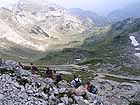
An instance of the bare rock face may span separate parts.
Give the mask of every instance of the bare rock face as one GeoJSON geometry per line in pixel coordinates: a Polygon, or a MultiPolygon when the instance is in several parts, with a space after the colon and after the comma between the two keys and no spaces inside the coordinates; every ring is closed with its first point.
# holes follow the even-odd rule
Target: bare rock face
{"type": "Polygon", "coordinates": [[[78,35],[73,38],[72,37],[75,33],[75,35],[83,32],[89,28],[80,20],[80,19],[75,16],[70,14],[66,9],[54,4],[49,3],[45,0],[19,0],[15,5],[10,8],[5,7],[1,8],[0,9],[0,29],[1,27],[0,34],[0,54],[10,56],[19,57],[20,53],[17,52],[13,53],[15,48],[21,50],[22,50],[23,54],[22,55],[24,56],[19,58],[21,59],[24,57],[28,58],[30,57],[25,55],[31,55],[29,54],[35,55],[39,53],[34,54],[31,52],[45,52],[56,48],[55,45],[64,45],[70,42],[78,40],[82,41],[79,37],[83,38],[84,37],[78,35]]]}

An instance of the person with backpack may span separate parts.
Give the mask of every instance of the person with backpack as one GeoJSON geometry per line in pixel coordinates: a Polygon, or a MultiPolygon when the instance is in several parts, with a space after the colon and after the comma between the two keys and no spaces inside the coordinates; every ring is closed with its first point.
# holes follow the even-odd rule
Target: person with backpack
{"type": "Polygon", "coordinates": [[[32,74],[35,74],[36,70],[37,72],[37,68],[32,62],[31,64],[31,70],[32,74]]]}
{"type": "Polygon", "coordinates": [[[87,91],[91,93],[96,94],[97,93],[97,89],[94,85],[89,82],[87,82],[87,91]]]}
{"type": "Polygon", "coordinates": [[[77,87],[81,86],[81,80],[75,75],[74,74],[74,78],[71,82],[72,87],[79,88],[77,87]]]}
{"type": "Polygon", "coordinates": [[[62,74],[60,73],[59,72],[56,76],[56,83],[60,82],[62,79],[62,74]]]}
{"type": "Polygon", "coordinates": [[[53,80],[53,72],[48,66],[46,72],[47,78],[52,78],[53,80]]]}
{"type": "Polygon", "coordinates": [[[17,69],[24,69],[24,67],[21,62],[18,62],[18,64],[16,66],[17,69]]]}
{"type": "Polygon", "coordinates": [[[19,77],[21,76],[21,71],[23,68],[23,64],[22,66],[21,62],[18,62],[15,67],[16,72],[16,76],[19,77]]]}

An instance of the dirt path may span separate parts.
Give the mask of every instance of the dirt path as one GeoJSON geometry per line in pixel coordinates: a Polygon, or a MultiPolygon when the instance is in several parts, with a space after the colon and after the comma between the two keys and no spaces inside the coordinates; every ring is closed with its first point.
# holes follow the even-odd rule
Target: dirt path
{"type": "Polygon", "coordinates": [[[110,76],[122,79],[124,79],[136,81],[140,81],[140,77],[129,77],[120,75],[108,74],[103,74],[106,76],[110,76]]]}

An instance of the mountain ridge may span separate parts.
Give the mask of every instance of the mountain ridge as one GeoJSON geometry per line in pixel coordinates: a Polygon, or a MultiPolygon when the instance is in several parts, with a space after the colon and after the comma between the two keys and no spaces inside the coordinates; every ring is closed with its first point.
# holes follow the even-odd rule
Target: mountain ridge
{"type": "Polygon", "coordinates": [[[140,4],[138,1],[137,3],[133,3],[128,5],[125,7],[121,9],[115,10],[110,13],[109,13],[107,17],[109,17],[109,20],[114,23],[115,22],[128,18],[133,18],[131,17],[135,18],[139,18],[140,16],[140,14],[136,12],[140,9],[140,4]]]}
{"type": "MultiPolygon", "coordinates": [[[[61,45],[66,45],[71,42],[75,41],[82,43],[82,42],[86,37],[85,35],[82,39],[81,34],[89,28],[80,19],[73,15],[69,14],[69,12],[65,9],[54,4],[50,4],[45,0],[45,3],[43,2],[38,3],[37,0],[36,1],[32,0],[28,0],[22,1],[24,0],[19,0],[11,9],[4,7],[0,9],[0,17],[3,31],[1,31],[2,36],[0,37],[2,41],[3,42],[0,42],[3,46],[1,47],[4,49],[11,47],[21,46],[21,49],[28,48],[37,52],[39,51],[44,52],[45,52],[51,49],[55,49],[55,47],[55,46],[59,46],[56,49],[61,49],[64,47],[61,45]],[[14,46],[10,45],[11,44],[6,43],[7,41],[14,43],[14,46]],[[14,33],[12,34],[9,33],[14,33]]],[[[25,56],[28,55],[25,51],[25,56]]]]}

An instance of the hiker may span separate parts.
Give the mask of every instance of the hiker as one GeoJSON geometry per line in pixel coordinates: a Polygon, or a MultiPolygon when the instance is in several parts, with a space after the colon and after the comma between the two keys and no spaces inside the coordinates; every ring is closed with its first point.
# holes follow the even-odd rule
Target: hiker
{"type": "Polygon", "coordinates": [[[94,85],[89,82],[87,82],[87,91],[91,93],[96,94],[97,93],[97,89],[94,85]]]}
{"type": "Polygon", "coordinates": [[[47,73],[47,78],[53,78],[53,71],[48,67],[47,66],[46,75],[47,73]]]}
{"type": "Polygon", "coordinates": [[[18,68],[22,69],[25,67],[20,63],[22,62],[18,62],[17,66],[16,64],[16,69],[20,69],[18,68]]]}
{"type": "Polygon", "coordinates": [[[74,78],[71,82],[72,87],[78,88],[81,84],[81,80],[75,75],[74,74],[74,78]]]}
{"type": "Polygon", "coordinates": [[[56,79],[56,74],[57,76],[56,71],[57,70],[53,70],[53,79],[57,80],[56,79]]]}
{"type": "Polygon", "coordinates": [[[19,63],[15,66],[16,72],[16,76],[19,77],[21,76],[21,69],[23,69],[23,64],[22,66],[21,62],[17,62],[19,63]]]}
{"type": "Polygon", "coordinates": [[[35,74],[36,70],[37,72],[37,68],[32,62],[31,64],[31,70],[32,74],[35,74]]]}
{"type": "Polygon", "coordinates": [[[62,74],[60,73],[56,75],[56,83],[60,82],[62,79],[62,74]]]}

